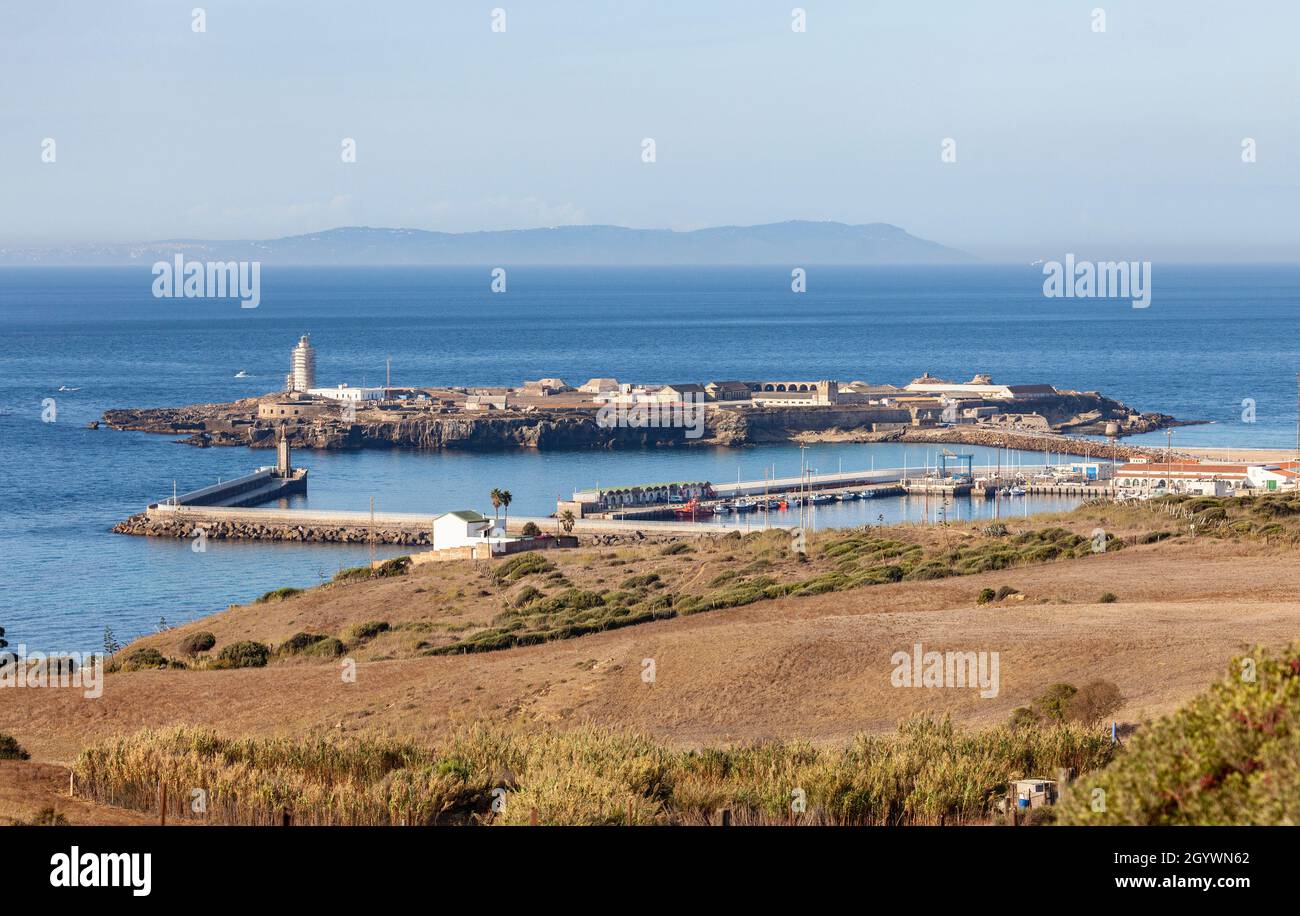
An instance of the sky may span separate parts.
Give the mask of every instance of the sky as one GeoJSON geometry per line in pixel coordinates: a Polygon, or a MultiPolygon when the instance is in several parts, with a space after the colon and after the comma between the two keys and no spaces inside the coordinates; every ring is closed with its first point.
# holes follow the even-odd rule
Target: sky
{"type": "Polygon", "coordinates": [[[590,223],[680,229],[801,219],[888,223],[992,261],[1061,256],[1263,261],[1300,259],[1300,71],[1294,52],[1300,8],[1293,0],[1212,3],[1201,0],[989,0],[804,1],[806,32],[792,29],[793,0],[537,0],[336,2],[332,0],[123,0],[113,3],[7,0],[0,7],[0,246],[18,247],[191,238],[269,238],[353,224],[464,231],[590,223]],[[356,162],[343,162],[343,139],[355,140],[356,162]],[[206,31],[195,32],[192,11],[202,3],[206,31]],[[643,162],[643,139],[655,140],[655,162],[643,162]],[[1255,142],[1256,162],[1242,162],[1244,139],[1255,142]],[[955,140],[956,162],[942,161],[944,140],[955,140]],[[505,32],[491,29],[496,8],[505,10],[505,32]]]}

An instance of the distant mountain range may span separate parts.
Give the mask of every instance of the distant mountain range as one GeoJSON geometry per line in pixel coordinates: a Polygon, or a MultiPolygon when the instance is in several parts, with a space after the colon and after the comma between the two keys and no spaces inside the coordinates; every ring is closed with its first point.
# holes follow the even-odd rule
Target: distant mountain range
{"type": "Polygon", "coordinates": [[[183,239],[120,245],[89,245],[55,248],[0,248],[0,265],[113,265],[150,264],[182,253],[187,259],[230,261],[243,260],[282,265],[437,265],[442,266],[515,265],[761,265],[958,263],[976,260],[969,254],[911,235],[899,227],[882,223],[851,225],[834,222],[789,221],[764,225],[716,227],[684,232],[599,225],[456,233],[408,229],[343,227],[315,233],[268,240],[211,241],[183,239]]]}

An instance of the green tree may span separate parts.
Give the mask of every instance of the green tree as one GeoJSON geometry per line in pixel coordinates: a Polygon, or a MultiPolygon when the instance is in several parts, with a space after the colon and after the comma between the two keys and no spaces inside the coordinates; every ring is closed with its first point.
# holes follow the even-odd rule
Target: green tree
{"type": "Polygon", "coordinates": [[[572,511],[567,509],[560,514],[560,525],[565,534],[570,534],[574,528],[576,520],[572,511]]]}
{"type": "Polygon", "coordinates": [[[1043,717],[1056,722],[1061,722],[1065,721],[1069,704],[1078,691],[1073,685],[1066,683],[1052,684],[1035,702],[1036,711],[1043,717]]]}
{"type": "Polygon", "coordinates": [[[104,650],[107,655],[113,655],[120,651],[122,647],[120,643],[116,638],[111,626],[106,626],[104,630],[103,641],[104,650]]]}
{"type": "Polygon", "coordinates": [[[503,491],[497,488],[493,488],[490,493],[490,497],[491,503],[494,509],[494,521],[499,520],[499,511],[502,504],[502,495],[503,491]]]}
{"type": "MultiPolygon", "coordinates": [[[[508,512],[509,506],[513,499],[512,494],[507,490],[499,492],[499,497],[501,504],[504,509],[504,513],[505,517],[504,521],[504,525],[508,526],[508,512]]],[[[503,531],[505,530],[503,525],[503,531]]]]}

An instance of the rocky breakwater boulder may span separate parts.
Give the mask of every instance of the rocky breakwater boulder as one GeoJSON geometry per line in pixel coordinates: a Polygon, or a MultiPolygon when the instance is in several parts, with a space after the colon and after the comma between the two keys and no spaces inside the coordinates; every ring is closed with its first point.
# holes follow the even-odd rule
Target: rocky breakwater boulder
{"type": "MultiPolygon", "coordinates": [[[[371,541],[371,530],[365,526],[331,526],[274,524],[234,521],[198,521],[186,518],[159,518],[139,513],[114,526],[111,531],[124,534],[181,539],[196,538],[195,531],[201,531],[204,538],[211,540],[245,540],[365,544],[371,541]]],[[[417,546],[432,546],[432,532],[380,527],[376,527],[373,533],[375,543],[417,546]]]]}

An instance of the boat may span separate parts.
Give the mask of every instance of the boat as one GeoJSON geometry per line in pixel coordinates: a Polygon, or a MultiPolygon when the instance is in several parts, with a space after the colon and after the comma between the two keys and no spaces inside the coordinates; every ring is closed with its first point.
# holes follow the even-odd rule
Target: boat
{"type": "Polygon", "coordinates": [[[235,374],[234,378],[239,379],[248,378],[249,376],[245,370],[241,370],[235,374]]]}
{"type": "Polygon", "coordinates": [[[738,501],[732,505],[732,511],[738,513],[742,513],[755,511],[756,507],[752,502],[742,502],[738,501]]]}
{"type": "Polygon", "coordinates": [[[732,509],[731,504],[723,502],[716,504],[712,507],[716,514],[728,514],[732,509]]]}
{"type": "Polygon", "coordinates": [[[834,501],[834,497],[828,494],[820,493],[811,495],[810,500],[814,504],[825,504],[834,501]]]}
{"type": "Polygon", "coordinates": [[[1026,494],[1026,490],[1024,488],[1017,486],[1009,488],[1008,495],[1013,496],[1023,496],[1026,494]]]}
{"type": "Polygon", "coordinates": [[[685,520],[693,520],[710,517],[714,514],[714,510],[708,506],[700,504],[697,498],[694,498],[683,506],[675,508],[673,511],[677,518],[685,520]]]}

